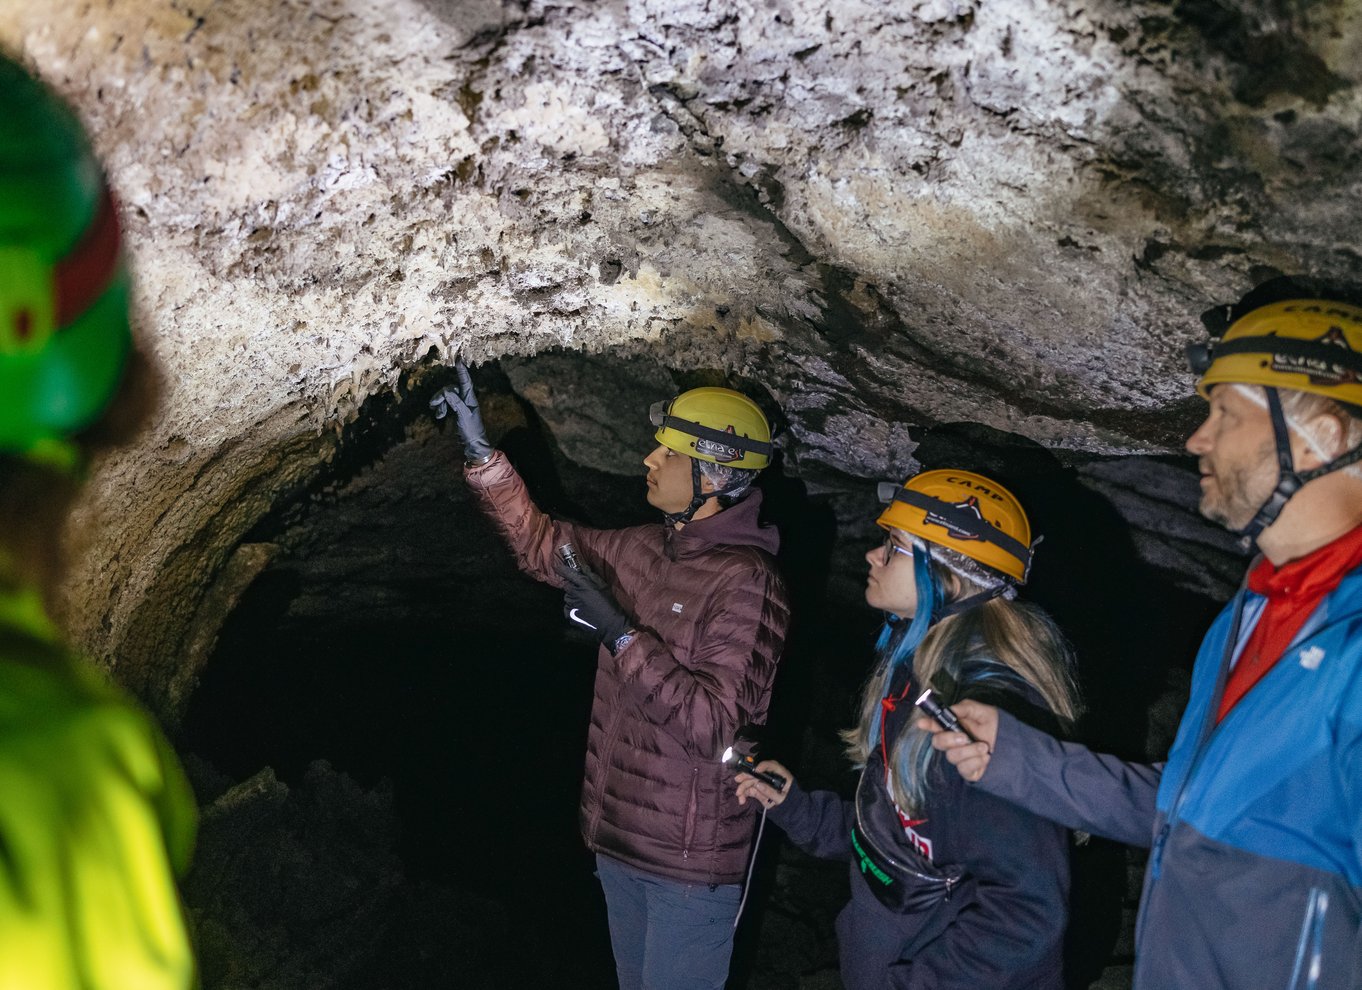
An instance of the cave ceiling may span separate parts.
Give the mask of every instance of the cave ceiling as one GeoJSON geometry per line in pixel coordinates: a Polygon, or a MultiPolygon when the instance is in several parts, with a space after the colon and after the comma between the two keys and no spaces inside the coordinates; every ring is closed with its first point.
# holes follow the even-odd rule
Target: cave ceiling
{"type": "Polygon", "coordinates": [[[1192,498],[1167,461],[1198,414],[1181,348],[1200,334],[1199,312],[1276,273],[1358,276],[1362,15],[1352,3],[1296,0],[936,0],[818,3],[807,0],[613,0],[564,2],[301,0],[0,0],[0,39],[67,96],[88,121],[118,197],[137,281],[138,326],[160,372],[162,406],[142,440],[98,464],[71,539],[78,552],[65,620],[98,656],[203,651],[212,631],[194,626],[200,604],[248,583],[270,554],[239,548],[244,535],[333,455],[372,399],[419,392],[421,380],[460,351],[476,364],[496,359],[569,457],[600,470],[635,471],[624,422],[686,374],[722,374],[762,385],[787,415],[786,464],[817,489],[909,471],[924,430],[964,422],[1037,443],[1088,467],[1090,482],[1132,515],[1192,498]]]}

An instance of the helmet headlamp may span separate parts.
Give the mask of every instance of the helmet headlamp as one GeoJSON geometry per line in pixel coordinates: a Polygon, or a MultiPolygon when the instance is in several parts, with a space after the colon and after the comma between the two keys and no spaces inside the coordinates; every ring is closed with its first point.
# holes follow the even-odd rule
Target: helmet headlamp
{"type": "Polygon", "coordinates": [[[663,426],[666,416],[667,410],[670,405],[670,400],[659,400],[651,405],[649,411],[649,419],[651,426],[659,428],[663,426]]]}
{"type": "Polygon", "coordinates": [[[951,549],[1022,585],[1029,575],[1034,547],[1039,540],[1032,540],[1029,521],[1014,495],[995,481],[975,473],[962,470],[933,470],[913,476],[901,485],[884,482],[877,484],[877,496],[888,506],[876,521],[882,528],[903,530],[931,543],[951,549]]]}
{"type": "Polygon", "coordinates": [[[1205,374],[1212,364],[1214,352],[1214,346],[1212,342],[1201,342],[1186,345],[1185,352],[1189,368],[1192,373],[1198,376],[1205,374]]]}

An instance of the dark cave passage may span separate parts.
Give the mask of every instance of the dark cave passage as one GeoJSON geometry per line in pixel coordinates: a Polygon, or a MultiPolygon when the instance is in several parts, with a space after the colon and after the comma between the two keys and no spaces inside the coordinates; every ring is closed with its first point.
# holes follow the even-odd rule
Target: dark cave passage
{"type": "MultiPolygon", "coordinates": [[[[310,796],[319,759],[354,780],[361,794],[391,794],[391,825],[326,860],[281,865],[267,881],[238,873],[230,912],[237,927],[283,928],[280,957],[300,941],[320,961],[297,985],[431,987],[456,978],[465,987],[611,986],[614,980],[603,905],[576,822],[596,648],[563,628],[560,593],[521,576],[491,528],[470,505],[459,471],[460,451],[454,436],[419,424],[403,438],[388,437],[251,536],[281,551],[233,610],[185,719],[178,746],[232,781],[246,781],[268,766],[291,791],[310,796]],[[367,905],[363,871],[312,891],[312,878],[361,859],[395,854],[394,867],[380,876],[387,901],[367,905]],[[348,963],[328,944],[338,914],[368,933],[367,962],[348,963]],[[462,904],[457,923],[438,911],[462,904]]],[[[1182,707],[1178,692],[1214,603],[1182,591],[1137,558],[1127,526],[1108,503],[1040,447],[969,426],[928,430],[916,454],[927,467],[961,463],[995,473],[1013,486],[1045,536],[1028,597],[1053,613],[1075,646],[1089,711],[1079,733],[1086,741],[1134,757],[1161,756],[1182,707]]],[[[852,483],[816,496],[777,469],[763,480],[772,517],[783,529],[782,565],[794,594],[796,621],[777,685],[766,750],[793,766],[807,786],[846,787],[852,780],[835,736],[850,720],[880,618],[861,601],[864,546],[876,541],[874,483],[852,483]]],[[[846,892],[843,866],[811,862],[783,844],[769,831],[730,985],[794,988],[803,973],[836,972],[830,921],[846,892]]],[[[495,370],[480,373],[488,422],[544,510],[607,527],[654,521],[637,476],[610,474],[573,464],[495,370]]],[[[1127,874],[1138,867],[1119,846],[1095,842],[1075,852],[1074,986],[1087,986],[1120,953],[1113,947],[1132,906],[1127,874]]],[[[204,947],[205,985],[241,969],[243,946],[262,944],[227,928],[204,947]]],[[[267,960],[255,959],[259,986],[291,986],[267,960]]],[[[205,771],[200,798],[211,801],[227,782],[205,771]]],[[[296,828],[302,848],[311,834],[341,835],[304,819],[296,828]]]]}
{"type": "MultiPolygon", "coordinates": [[[[595,647],[564,630],[560,593],[521,577],[493,532],[467,501],[456,438],[424,429],[268,533],[285,551],[252,586],[225,625],[212,661],[190,707],[178,745],[238,781],[269,765],[288,786],[303,782],[313,761],[323,759],[366,789],[390,784],[397,827],[393,837],[405,876],[497,905],[498,914],[477,920],[425,964],[404,957],[392,986],[421,986],[447,972],[470,986],[547,986],[565,966],[583,974],[583,986],[606,985],[613,976],[603,910],[589,857],[577,836],[576,809],[594,668],[595,647]],[[471,968],[459,957],[475,948],[485,963],[471,968]]],[[[554,455],[536,431],[517,427],[501,440],[549,506],[607,526],[642,521],[641,479],[598,474],[574,481],[575,494],[602,508],[592,513],[559,497],[554,455]]],[[[406,949],[394,932],[381,957],[406,949]]],[[[440,938],[438,924],[425,924],[430,938],[440,938]]]]}

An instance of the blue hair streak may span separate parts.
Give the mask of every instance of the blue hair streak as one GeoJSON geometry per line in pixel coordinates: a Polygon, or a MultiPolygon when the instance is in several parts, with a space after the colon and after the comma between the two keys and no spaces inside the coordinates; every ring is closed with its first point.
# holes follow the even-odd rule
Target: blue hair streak
{"type": "MultiPolygon", "coordinates": [[[[914,539],[913,558],[917,603],[914,616],[909,624],[893,613],[886,613],[886,621],[876,642],[875,648],[882,661],[883,670],[879,692],[882,697],[886,694],[896,672],[903,664],[911,662],[917,648],[925,637],[944,603],[944,591],[936,579],[930,553],[920,541],[914,539]]],[[[883,710],[878,708],[873,717],[869,740],[871,749],[880,742],[883,710]]]]}

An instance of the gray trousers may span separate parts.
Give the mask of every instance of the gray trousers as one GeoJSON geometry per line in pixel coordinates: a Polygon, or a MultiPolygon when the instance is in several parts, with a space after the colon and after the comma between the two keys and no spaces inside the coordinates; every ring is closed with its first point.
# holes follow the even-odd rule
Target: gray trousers
{"type": "Polygon", "coordinates": [[[733,944],[733,925],[741,897],[741,885],[697,885],[660,877],[597,854],[597,873],[605,895],[610,931],[620,990],[724,990],[733,944]]]}

